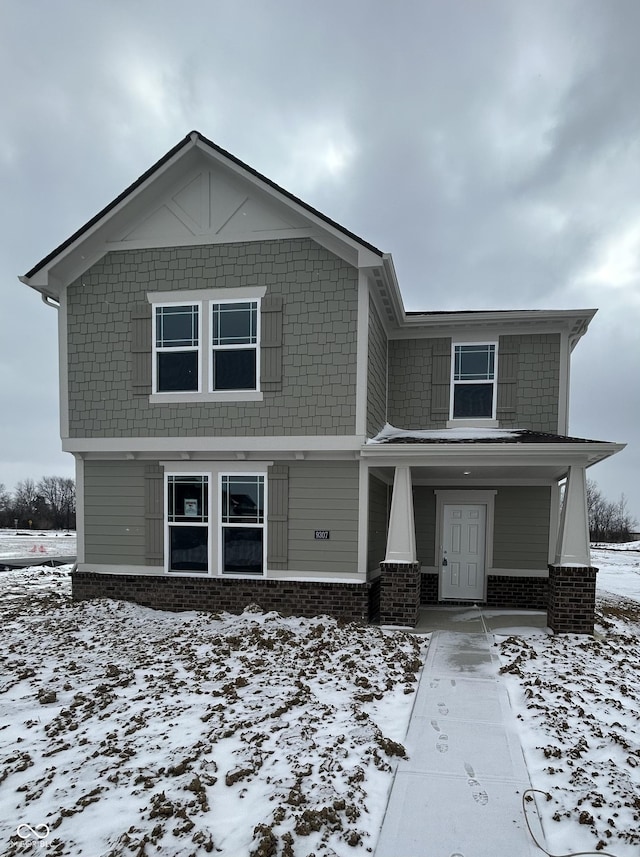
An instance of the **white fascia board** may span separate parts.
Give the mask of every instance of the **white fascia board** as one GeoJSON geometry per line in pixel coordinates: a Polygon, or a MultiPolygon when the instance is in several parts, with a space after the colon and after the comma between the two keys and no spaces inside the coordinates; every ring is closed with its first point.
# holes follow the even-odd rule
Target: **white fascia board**
{"type": "Polygon", "coordinates": [[[362,437],[353,435],[343,436],[302,436],[200,437],[104,438],[73,438],[63,439],[63,451],[78,453],[133,453],[186,453],[207,453],[254,454],[264,452],[286,454],[323,452],[336,453],[344,452],[352,457],[359,453],[362,448],[362,437]]]}
{"type": "Polygon", "coordinates": [[[545,311],[527,310],[442,313],[435,315],[405,315],[401,327],[390,334],[390,338],[399,339],[442,337],[456,338],[461,335],[474,335],[475,330],[480,337],[504,334],[516,335],[536,332],[557,333],[565,332],[570,336],[572,349],[586,330],[597,309],[578,309],[576,310],[551,310],[545,311]]]}
{"type": "Polygon", "coordinates": [[[362,456],[376,461],[377,466],[394,466],[409,459],[414,466],[451,465],[460,468],[467,464],[478,466],[495,466],[514,465],[539,466],[563,464],[581,464],[588,467],[624,449],[626,444],[604,443],[551,443],[523,445],[497,444],[396,444],[392,450],[389,444],[367,444],[361,451],[362,456]]]}

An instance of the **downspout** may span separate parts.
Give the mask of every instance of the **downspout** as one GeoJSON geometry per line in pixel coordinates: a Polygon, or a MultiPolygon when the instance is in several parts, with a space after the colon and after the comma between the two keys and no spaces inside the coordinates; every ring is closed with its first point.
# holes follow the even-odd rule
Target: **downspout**
{"type": "Polygon", "coordinates": [[[42,293],[41,296],[42,301],[48,306],[59,310],[60,305],[59,301],[57,301],[49,295],[42,293]]]}

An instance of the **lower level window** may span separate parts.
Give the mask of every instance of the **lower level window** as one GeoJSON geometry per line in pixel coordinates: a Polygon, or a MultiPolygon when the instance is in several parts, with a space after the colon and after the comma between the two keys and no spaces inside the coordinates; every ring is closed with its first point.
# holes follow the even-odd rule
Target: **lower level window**
{"type": "Polygon", "coordinates": [[[224,475],[220,476],[220,535],[222,572],[229,573],[262,574],[264,569],[264,532],[265,512],[264,508],[265,478],[261,475],[224,475]]]}
{"type": "Polygon", "coordinates": [[[209,565],[208,556],[209,531],[208,496],[208,475],[168,475],[167,480],[167,511],[169,535],[169,571],[208,572],[209,565]]]}

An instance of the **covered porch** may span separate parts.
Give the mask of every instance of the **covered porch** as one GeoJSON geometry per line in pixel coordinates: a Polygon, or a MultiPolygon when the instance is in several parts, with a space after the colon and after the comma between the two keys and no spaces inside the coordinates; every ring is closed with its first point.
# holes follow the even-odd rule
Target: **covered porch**
{"type": "Polygon", "coordinates": [[[623,445],[528,432],[484,431],[480,433],[443,431],[407,433],[364,447],[363,458],[367,465],[370,500],[383,482],[391,495],[383,557],[369,550],[369,574],[375,576],[379,565],[380,623],[416,627],[424,605],[482,605],[487,608],[546,611],[546,624],[555,632],[593,633],[596,570],[591,564],[586,496],[586,468],[620,450],[623,445]]]}

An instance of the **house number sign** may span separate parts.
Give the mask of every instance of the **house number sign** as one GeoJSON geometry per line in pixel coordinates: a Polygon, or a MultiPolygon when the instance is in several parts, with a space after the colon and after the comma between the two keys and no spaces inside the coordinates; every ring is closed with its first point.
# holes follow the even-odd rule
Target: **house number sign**
{"type": "Polygon", "coordinates": [[[315,540],[329,540],[330,536],[330,530],[315,530],[314,536],[315,540]]]}

